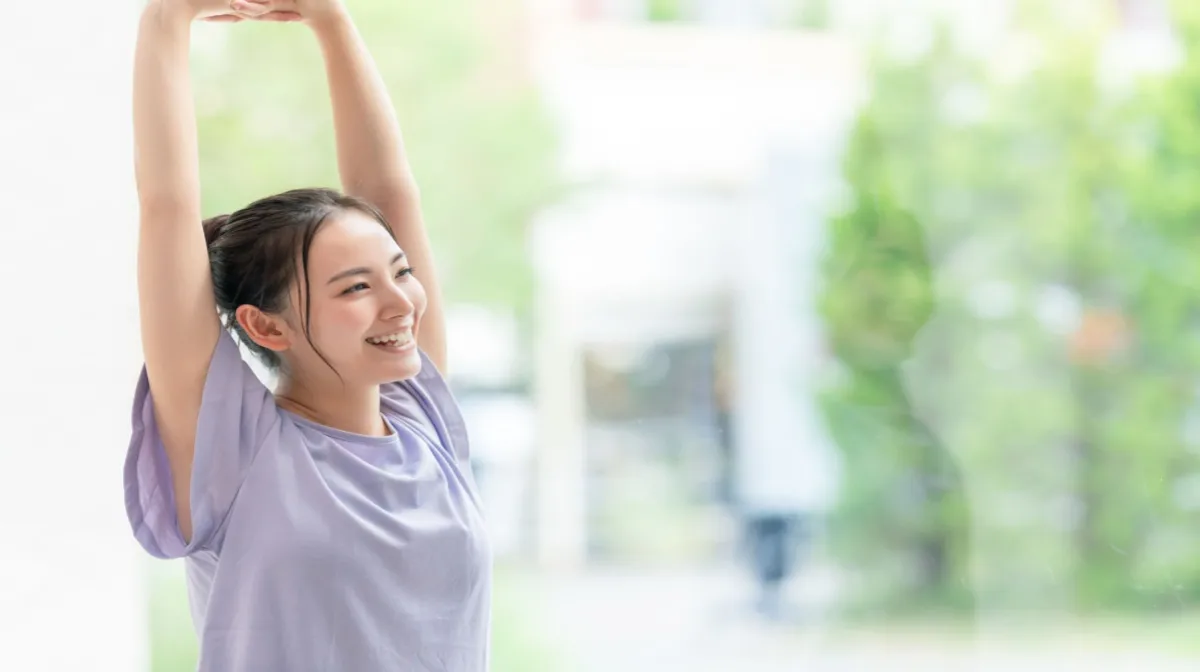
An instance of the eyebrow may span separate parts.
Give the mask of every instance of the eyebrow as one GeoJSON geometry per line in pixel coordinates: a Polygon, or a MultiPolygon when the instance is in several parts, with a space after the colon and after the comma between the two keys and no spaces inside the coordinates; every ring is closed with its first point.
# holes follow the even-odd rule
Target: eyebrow
{"type": "MultiPolygon", "coordinates": [[[[370,273],[370,269],[365,267],[358,267],[346,270],[336,274],[329,280],[327,284],[331,284],[350,277],[360,275],[365,275],[370,273]]],[[[393,265],[405,257],[405,253],[401,252],[392,258],[389,265],[393,265]]]]}

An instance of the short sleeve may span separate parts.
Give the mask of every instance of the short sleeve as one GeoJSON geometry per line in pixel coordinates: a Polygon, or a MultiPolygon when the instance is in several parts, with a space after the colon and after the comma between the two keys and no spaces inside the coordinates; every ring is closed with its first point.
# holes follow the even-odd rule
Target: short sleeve
{"type": "Polygon", "coordinates": [[[254,457],[268,436],[279,431],[279,414],[272,394],[243,359],[236,342],[229,332],[222,330],[207,370],[197,427],[191,481],[192,540],[185,544],[176,513],[176,499],[169,465],[155,419],[154,400],[144,365],[137,383],[132,408],[132,432],[124,469],[126,510],[135,538],[148,553],[159,558],[178,558],[202,549],[217,551],[215,538],[233,502],[254,457]]]}
{"type": "Polygon", "coordinates": [[[422,367],[417,376],[407,380],[381,385],[382,408],[387,414],[415,423],[431,434],[430,438],[451,452],[455,459],[464,463],[470,460],[470,450],[465,420],[449,386],[432,361],[424,351],[420,351],[422,367]]]}

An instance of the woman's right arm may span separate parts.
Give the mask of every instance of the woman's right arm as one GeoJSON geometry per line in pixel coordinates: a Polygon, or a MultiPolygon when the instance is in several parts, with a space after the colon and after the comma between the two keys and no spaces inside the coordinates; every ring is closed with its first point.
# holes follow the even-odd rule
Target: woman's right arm
{"type": "Polygon", "coordinates": [[[191,25],[196,16],[185,2],[150,0],[141,17],[134,60],[133,105],[136,179],[140,210],[138,280],[141,335],[147,375],[153,395],[156,420],[171,471],[179,526],[186,541],[191,539],[190,482],[197,420],[206,372],[221,329],[212,290],[208,254],[201,223],[197,141],[188,61],[191,25]]]}
{"type": "Polygon", "coordinates": [[[201,225],[196,127],[189,70],[189,47],[192,21],[205,17],[203,3],[189,0],[150,0],[141,15],[134,61],[133,106],[136,181],[140,208],[138,279],[141,336],[147,376],[153,396],[155,418],[171,472],[179,526],[186,541],[191,539],[190,486],[197,420],[208,366],[219,337],[221,328],[214,301],[207,248],[201,225]]]}

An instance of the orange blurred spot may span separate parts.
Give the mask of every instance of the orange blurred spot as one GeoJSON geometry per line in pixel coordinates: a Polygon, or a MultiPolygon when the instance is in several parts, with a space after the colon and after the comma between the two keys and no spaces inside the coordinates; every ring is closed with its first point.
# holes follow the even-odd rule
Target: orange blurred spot
{"type": "Polygon", "coordinates": [[[1074,363],[1085,364],[1094,364],[1108,360],[1121,351],[1128,347],[1130,340],[1130,324],[1123,314],[1113,310],[1098,310],[1085,313],[1079,327],[1071,337],[1069,346],[1071,359],[1074,363]]]}

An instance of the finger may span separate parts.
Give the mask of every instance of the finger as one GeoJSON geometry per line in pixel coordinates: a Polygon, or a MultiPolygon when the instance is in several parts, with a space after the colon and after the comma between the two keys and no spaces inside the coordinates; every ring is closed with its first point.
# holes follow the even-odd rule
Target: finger
{"type": "Polygon", "coordinates": [[[298,12],[295,0],[230,0],[230,7],[237,6],[248,5],[251,11],[264,14],[276,11],[298,12]]]}
{"type": "Polygon", "coordinates": [[[242,17],[231,14],[225,14],[223,15],[217,15],[209,17],[205,17],[203,20],[207,22],[220,23],[231,23],[243,21],[242,17]]]}
{"type": "Polygon", "coordinates": [[[302,17],[298,12],[284,11],[272,11],[255,18],[257,20],[283,22],[302,21],[302,17]]]}
{"type": "Polygon", "coordinates": [[[269,12],[271,8],[268,4],[259,2],[252,0],[232,0],[229,5],[231,10],[235,13],[244,17],[259,17],[269,12]]]}

